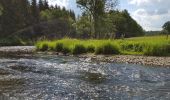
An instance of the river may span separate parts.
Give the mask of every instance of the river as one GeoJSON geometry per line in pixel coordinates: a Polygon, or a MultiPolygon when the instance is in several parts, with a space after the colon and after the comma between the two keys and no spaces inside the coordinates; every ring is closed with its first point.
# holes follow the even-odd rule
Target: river
{"type": "Polygon", "coordinates": [[[46,55],[39,55],[41,54],[30,57],[0,57],[0,99],[11,100],[40,100],[38,99],[47,100],[170,100],[170,70],[169,68],[153,66],[146,66],[129,64],[121,63],[115,63],[101,62],[93,60],[89,58],[81,58],[68,56],[46,55]]]}

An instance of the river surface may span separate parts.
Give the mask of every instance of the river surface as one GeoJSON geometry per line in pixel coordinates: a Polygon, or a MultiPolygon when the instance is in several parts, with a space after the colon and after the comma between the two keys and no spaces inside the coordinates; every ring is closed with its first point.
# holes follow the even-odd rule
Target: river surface
{"type": "Polygon", "coordinates": [[[33,57],[0,57],[0,100],[40,100],[38,99],[47,100],[170,100],[170,69],[168,68],[152,66],[147,66],[128,64],[120,63],[116,63],[100,62],[86,58],[71,57],[50,55],[36,55],[33,57]]]}

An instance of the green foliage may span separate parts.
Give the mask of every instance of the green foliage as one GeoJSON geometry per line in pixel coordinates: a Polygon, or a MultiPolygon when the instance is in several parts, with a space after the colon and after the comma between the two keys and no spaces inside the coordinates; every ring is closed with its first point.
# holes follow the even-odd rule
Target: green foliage
{"type": "Polygon", "coordinates": [[[169,50],[170,46],[169,44],[163,44],[159,43],[161,44],[158,43],[156,44],[147,45],[144,50],[144,55],[151,56],[166,56],[168,54],[169,56],[170,50],[169,52],[170,48],[169,50]]]}
{"type": "Polygon", "coordinates": [[[120,52],[120,51],[117,45],[109,43],[105,43],[107,44],[103,44],[96,47],[95,54],[108,54],[106,55],[111,54],[119,54],[120,52]]]}
{"type": "Polygon", "coordinates": [[[0,40],[0,46],[14,46],[21,45],[21,46],[26,44],[20,40],[16,38],[4,38],[6,39],[2,38],[0,40]]]}
{"type": "Polygon", "coordinates": [[[87,38],[92,37],[93,34],[91,34],[92,26],[92,22],[91,24],[90,20],[87,15],[83,15],[85,16],[80,17],[74,26],[75,28],[76,26],[76,29],[78,37],[83,38],[87,38]]]}
{"type": "Polygon", "coordinates": [[[87,52],[92,53],[96,52],[95,51],[95,46],[93,45],[88,45],[87,48],[87,52]]]}
{"type": "Polygon", "coordinates": [[[42,44],[42,48],[41,46],[40,51],[47,51],[49,47],[48,48],[48,44],[42,44]]]}
{"type": "Polygon", "coordinates": [[[138,52],[143,52],[144,44],[143,42],[139,42],[127,41],[122,41],[124,42],[120,44],[123,51],[127,51],[138,52]]]}
{"type": "Polygon", "coordinates": [[[29,4],[27,0],[0,0],[1,8],[3,8],[3,12],[0,18],[0,23],[2,30],[3,35],[2,33],[1,35],[2,37],[5,36],[5,37],[8,36],[13,33],[20,29],[21,29],[27,26],[28,26],[31,22],[30,18],[31,20],[29,9],[29,4]]]}
{"type": "Polygon", "coordinates": [[[142,28],[130,15],[127,10],[123,10],[125,11],[114,11],[110,12],[110,17],[113,23],[116,27],[116,38],[120,38],[123,34],[125,37],[133,37],[140,36],[144,35],[144,32],[142,28]]]}
{"type": "Polygon", "coordinates": [[[0,17],[2,15],[3,9],[2,5],[0,3],[0,17]]]}
{"type": "Polygon", "coordinates": [[[99,29],[103,27],[103,26],[101,27],[101,23],[104,23],[103,19],[107,18],[105,16],[106,11],[109,12],[111,10],[113,10],[113,5],[115,6],[117,5],[117,1],[119,0],[76,0],[76,1],[78,5],[78,7],[82,8],[84,12],[85,13],[89,16],[91,25],[91,35],[93,32],[93,37],[95,38],[99,38],[100,36],[100,32],[101,34],[103,29],[101,30],[99,29]]]}
{"type": "Polygon", "coordinates": [[[61,43],[56,43],[55,51],[60,52],[63,50],[63,44],[61,43]]]}
{"type": "Polygon", "coordinates": [[[50,6],[49,8],[48,1],[49,0],[0,0],[0,34],[1,32],[0,37],[7,37],[13,35],[11,36],[16,36],[22,39],[26,37],[27,40],[30,40],[35,41],[42,38],[42,37],[45,38],[51,39],[51,37],[56,38],[60,38],[66,36],[68,33],[69,35],[69,36],[73,37],[73,30],[75,34],[76,33],[72,27],[73,22],[74,24],[75,18],[75,13],[71,10],[62,9],[58,6],[50,6]],[[48,33],[48,37],[47,35],[48,33]]]}
{"type": "Polygon", "coordinates": [[[32,22],[37,23],[39,22],[39,7],[37,6],[38,4],[37,5],[37,0],[32,0],[31,3],[31,12],[32,22]]]}
{"type": "MultiPolygon", "coordinates": [[[[61,48],[57,51],[56,49],[53,50],[58,52],[59,51],[65,54],[69,53],[76,54],[88,53],[103,54],[107,54],[105,55],[112,54],[123,54],[136,55],[140,55],[159,56],[169,56],[170,54],[170,39],[165,39],[165,36],[154,36],[150,37],[143,37],[131,38],[123,40],[85,40],[69,39],[67,38],[59,40],[48,42],[50,41],[41,41],[37,42],[36,47],[37,45],[37,50],[41,50],[43,44],[47,44],[48,46],[48,48],[55,48],[57,47],[56,45],[58,44],[58,48],[61,48]],[[61,49],[62,47],[62,51],[61,49]]],[[[46,50],[48,50],[47,48],[46,50]]]]}
{"type": "Polygon", "coordinates": [[[169,34],[170,32],[170,21],[166,22],[163,26],[163,29],[168,31],[169,34]]]}
{"type": "MultiPolygon", "coordinates": [[[[92,38],[103,39],[114,38],[116,33],[123,34],[121,33],[126,34],[127,37],[136,36],[143,32],[141,31],[142,29],[130,16],[127,11],[114,11],[114,7],[112,6],[116,6],[118,0],[76,0],[79,7],[84,8],[83,13],[84,14],[76,19],[74,11],[70,10],[66,10],[66,8],[61,8],[58,6],[49,6],[48,4],[48,0],[0,0],[0,31],[0,35],[1,37],[16,36],[20,38],[21,40],[25,40],[26,39],[34,42],[34,41],[46,39],[52,40],[55,39],[60,39],[64,37],[78,38],[87,39],[92,38]]],[[[49,48],[49,50],[54,49],[56,48],[49,48]]]]}
{"type": "Polygon", "coordinates": [[[162,27],[163,29],[163,33],[166,34],[167,34],[167,38],[168,38],[168,34],[170,34],[170,21],[166,22],[162,27]]]}
{"type": "Polygon", "coordinates": [[[65,54],[71,53],[71,50],[67,47],[63,47],[62,53],[65,54]]]}
{"type": "Polygon", "coordinates": [[[73,47],[72,54],[76,55],[77,54],[81,54],[86,53],[86,49],[84,45],[80,44],[77,44],[73,47]]]}
{"type": "Polygon", "coordinates": [[[102,38],[121,38],[122,36],[127,37],[135,37],[144,35],[144,31],[140,25],[131,17],[127,10],[121,11],[116,11],[112,10],[114,11],[106,12],[101,16],[97,17],[95,21],[95,19],[92,20],[91,16],[88,12],[84,12],[82,16],[78,18],[77,22],[73,25],[76,27],[77,35],[80,38],[88,38],[90,37],[103,39],[102,38]]]}

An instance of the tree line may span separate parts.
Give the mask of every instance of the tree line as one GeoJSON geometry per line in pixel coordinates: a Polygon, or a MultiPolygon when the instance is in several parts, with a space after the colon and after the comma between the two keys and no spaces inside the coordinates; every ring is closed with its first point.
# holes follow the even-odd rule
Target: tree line
{"type": "Polygon", "coordinates": [[[118,5],[119,1],[117,0],[77,0],[78,7],[82,8],[83,14],[78,20],[77,26],[78,28],[78,32],[80,32],[84,36],[96,38],[112,38],[129,37],[140,36],[144,34],[144,30],[142,28],[130,15],[127,10],[119,11],[120,10],[115,10],[115,7],[118,5]]]}
{"type": "Polygon", "coordinates": [[[97,38],[99,39],[104,38],[108,39],[109,38],[115,38],[128,37],[141,36],[144,32],[142,28],[130,15],[127,10],[120,11],[115,9],[118,4],[118,0],[76,0],[77,5],[82,11],[82,15],[76,17],[74,11],[66,9],[67,8],[62,8],[58,5],[54,6],[48,4],[48,0],[0,0],[0,36],[1,38],[13,36],[23,39],[27,39],[32,41],[36,41],[38,39],[51,39],[67,37],[76,38],[97,38]]]}
{"type": "MultiPolygon", "coordinates": [[[[70,20],[74,21],[76,19],[74,11],[70,10],[66,10],[66,8],[62,8],[56,5],[57,6],[53,6],[49,5],[47,0],[5,0],[0,0],[0,37],[7,37],[14,34],[18,35],[20,33],[27,34],[25,35],[39,34],[44,33],[40,31],[47,31],[49,27],[51,27],[55,25],[56,24],[64,24],[63,26],[70,20]],[[47,27],[45,30],[44,29],[44,27],[47,27]]],[[[59,27],[60,25],[57,26],[56,25],[53,30],[56,29],[55,27],[59,27]]],[[[47,33],[45,34],[49,34],[51,33],[47,33]]],[[[64,31],[63,34],[65,34],[64,31]]]]}

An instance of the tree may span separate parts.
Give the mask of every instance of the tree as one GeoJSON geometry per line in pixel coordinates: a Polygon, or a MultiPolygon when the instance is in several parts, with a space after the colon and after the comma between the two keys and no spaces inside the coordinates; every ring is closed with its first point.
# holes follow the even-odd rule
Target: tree
{"type": "Polygon", "coordinates": [[[0,17],[2,15],[3,9],[2,5],[0,3],[0,17]]]}
{"type": "Polygon", "coordinates": [[[17,12],[16,10],[16,14],[18,11],[20,14],[20,19],[22,19],[21,22],[23,26],[20,27],[26,27],[30,25],[31,25],[31,17],[30,8],[30,4],[28,0],[16,0],[19,2],[15,5],[18,5],[19,9],[20,8],[17,12]]]}
{"type": "Polygon", "coordinates": [[[87,38],[92,37],[92,35],[90,31],[91,31],[91,25],[92,27],[90,20],[89,21],[89,16],[86,15],[86,14],[82,14],[84,15],[79,18],[78,19],[75,25],[77,34],[77,37],[82,38],[87,38]]]}
{"type": "Polygon", "coordinates": [[[44,0],[44,9],[49,9],[48,1],[46,0],[44,0]]]}
{"type": "Polygon", "coordinates": [[[126,20],[125,27],[125,36],[127,37],[131,37],[140,36],[144,35],[143,29],[142,28],[130,15],[127,10],[123,10],[122,13],[122,14],[126,20]]]}
{"type": "Polygon", "coordinates": [[[75,11],[70,10],[69,13],[73,20],[76,20],[76,16],[74,12],[75,11]]]}
{"type": "Polygon", "coordinates": [[[40,11],[44,10],[44,5],[42,0],[39,0],[38,6],[39,4],[39,9],[40,11]]]}
{"type": "Polygon", "coordinates": [[[31,4],[31,8],[32,18],[32,22],[37,23],[39,22],[39,10],[37,4],[37,0],[32,0],[31,4]]]}
{"type": "Polygon", "coordinates": [[[98,22],[102,17],[106,11],[110,11],[108,10],[113,9],[114,5],[117,5],[117,1],[119,0],[78,0],[76,1],[78,5],[83,11],[88,13],[90,17],[90,23],[91,21],[93,28],[92,26],[91,30],[94,29],[94,30],[90,32],[93,33],[95,38],[97,37],[97,32],[98,34],[97,28],[99,28],[99,26],[98,22]]]}
{"type": "Polygon", "coordinates": [[[3,14],[1,16],[1,22],[2,32],[1,36],[7,36],[15,32],[20,29],[24,28],[24,27],[28,26],[28,25],[30,22],[29,18],[30,18],[29,8],[29,4],[28,0],[1,0],[0,2],[3,8],[3,14]]]}
{"type": "Polygon", "coordinates": [[[168,39],[168,34],[170,34],[170,21],[167,21],[162,27],[165,32],[166,30],[167,37],[168,39]]]}
{"type": "Polygon", "coordinates": [[[111,11],[109,12],[111,20],[112,20],[112,22],[116,27],[116,38],[120,38],[122,36],[129,37],[142,36],[144,33],[142,28],[130,15],[127,10],[122,10],[124,11],[111,11]]]}
{"type": "Polygon", "coordinates": [[[1,24],[2,24],[1,20],[2,21],[1,15],[3,14],[3,8],[1,4],[0,2],[0,34],[2,30],[1,24]]]}

